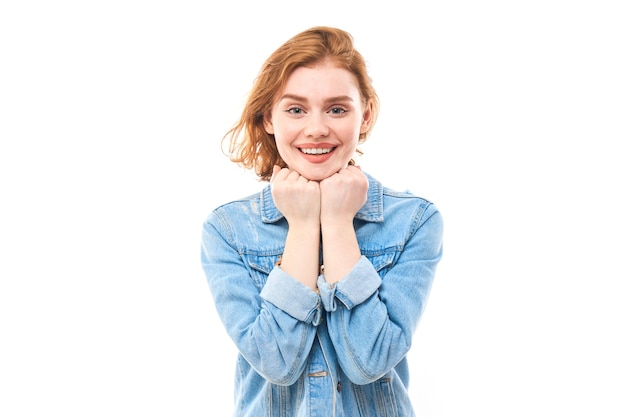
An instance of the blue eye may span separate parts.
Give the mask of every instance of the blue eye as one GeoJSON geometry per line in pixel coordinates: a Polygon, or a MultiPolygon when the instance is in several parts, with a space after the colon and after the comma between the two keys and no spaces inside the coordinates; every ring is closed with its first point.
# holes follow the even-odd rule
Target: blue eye
{"type": "Polygon", "coordinates": [[[346,109],[339,107],[335,107],[330,110],[330,111],[332,114],[336,114],[336,115],[345,113],[346,111],[346,109]]]}
{"type": "Polygon", "coordinates": [[[295,115],[299,115],[302,114],[303,110],[301,108],[297,107],[292,107],[286,110],[287,112],[295,115]]]}

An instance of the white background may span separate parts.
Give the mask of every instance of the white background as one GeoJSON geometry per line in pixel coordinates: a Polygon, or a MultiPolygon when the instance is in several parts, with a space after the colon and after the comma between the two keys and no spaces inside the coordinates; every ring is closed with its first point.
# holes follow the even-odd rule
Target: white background
{"type": "Polygon", "coordinates": [[[382,103],[382,113],[361,161],[362,168],[395,188],[408,189],[437,203],[445,220],[445,253],[410,355],[414,404],[419,416],[626,416],[625,265],[624,142],[626,138],[626,16],[618,1],[458,1],[414,2],[372,1],[260,2],[144,1],[66,1],[4,1],[0,7],[0,416],[226,416],[231,410],[235,351],[218,321],[200,264],[200,229],[205,216],[217,204],[254,192],[262,185],[228,161],[220,149],[220,139],[237,117],[253,80],[264,59],[287,38],[313,25],[335,25],[350,31],[367,60],[382,103]]]}

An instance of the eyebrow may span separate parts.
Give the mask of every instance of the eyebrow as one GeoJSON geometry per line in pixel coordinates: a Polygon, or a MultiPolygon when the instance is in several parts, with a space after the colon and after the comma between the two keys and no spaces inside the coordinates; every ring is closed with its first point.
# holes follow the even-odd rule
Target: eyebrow
{"type": "MultiPolygon", "coordinates": [[[[343,96],[330,97],[324,100],[325,103],[333,102],[348,101],[353,102],[353,101],[352,97],[345,95],[341,95],[343,96]]],[[[300,96],[293,94],[286,94],[282,96],[281,96],[279,100],[280,101],[287,99],[290,99],[298,101],[308,102],[308,99],[306,97],[300,96]]]]}

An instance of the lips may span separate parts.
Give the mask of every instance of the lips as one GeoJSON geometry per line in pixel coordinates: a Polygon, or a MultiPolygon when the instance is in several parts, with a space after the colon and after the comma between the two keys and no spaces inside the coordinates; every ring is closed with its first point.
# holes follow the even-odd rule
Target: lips
{"type": "Polygon", "coordinates": [[[308,162],[317,164],[322,163],[326,161],[330,158],[337,147],[327,143],[322,144],[305,144],[298,147],[300,153],[308,162]]]}

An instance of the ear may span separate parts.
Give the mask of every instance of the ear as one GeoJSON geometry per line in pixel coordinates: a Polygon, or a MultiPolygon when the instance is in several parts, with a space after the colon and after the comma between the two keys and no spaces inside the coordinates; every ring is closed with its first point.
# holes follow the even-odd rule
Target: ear
{"type": "Polygon", "coordinates": [[[273,125],[271,119],[271,112],[267,111],[264,115],[263,120],[263,125],[266,132],[266,133],[270,134],[274,134],[274,130],[273,125]]]}
{"type": "Polygon", "coordinates": [[[366,133],[369,129],[371,125],[372,115],[372,105],[371,101],[369,102],[368,102],[364,110],[360,129],[360,133],[362,134],[366,133]]]}

